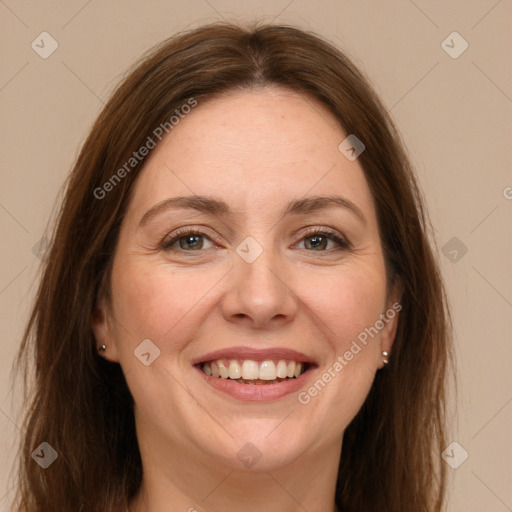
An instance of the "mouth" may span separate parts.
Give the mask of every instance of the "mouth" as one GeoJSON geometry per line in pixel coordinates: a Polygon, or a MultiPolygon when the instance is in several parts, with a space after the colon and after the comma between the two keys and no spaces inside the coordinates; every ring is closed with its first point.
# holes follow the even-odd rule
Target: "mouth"
{"type": "Polygon", "coordinates": [[[227,351],[217,351],[204,356],[194,362],[194,366],[201,373],[207,384],[218,390],[228,394],[235,398],[243,400],[257,400],[261,401],[277,399],[296,391],[303,386],[310,373],[317,365],[312,359],[298,352],[287,349],[258,350],[246,348],[238,348],[227,351]]]}

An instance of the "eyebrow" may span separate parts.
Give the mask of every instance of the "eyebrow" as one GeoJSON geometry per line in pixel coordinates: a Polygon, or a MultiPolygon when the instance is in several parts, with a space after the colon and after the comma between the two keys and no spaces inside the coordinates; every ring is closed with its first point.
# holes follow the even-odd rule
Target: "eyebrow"
{"type": "MultiPolygon", "coordinates": [[[[151,219],[170,209],[193,209],[203,213],[209,214],[221,217],[232,217],[233,213],[227,203],[222,200],[207,196],[194,196],[180,196],[164,200],[158,203],[151,208],[144,214],[139,223],[139,227],[146,225],[151,219]]],[[[365,224],[367,223],[366,219],[362,212],[354,203],[347,199],[340,196],[332,195],[328,196],[314,196],[292,201],[288,204],[283,212],[282,217],[289,215],[303,215],[312,213],[334,207],[342,208],[350,211],[356,216],[365,224]]]]}

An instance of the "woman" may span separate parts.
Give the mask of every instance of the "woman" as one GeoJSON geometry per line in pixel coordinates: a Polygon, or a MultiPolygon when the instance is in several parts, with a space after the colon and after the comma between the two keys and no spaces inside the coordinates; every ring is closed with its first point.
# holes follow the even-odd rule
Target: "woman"
{"type": "Polygon", "coordinates": [[[166,40],[140,62],[117,89],[91,130],[72,171],[18,362],[27,372],[35,357],[35,377],[20,458],[18,512],[81,511],[157,512],[172,510],[431,512],[443,510],[446,475],[440,455],[445,446],[445,381],[450,352],[449,317],[438,267],[428,240],[428,223],[420,193],[398,134],[368,82],[344,54],[316,36],[291,27],[268,25],[249,29],[215,23],[166,40]]]}

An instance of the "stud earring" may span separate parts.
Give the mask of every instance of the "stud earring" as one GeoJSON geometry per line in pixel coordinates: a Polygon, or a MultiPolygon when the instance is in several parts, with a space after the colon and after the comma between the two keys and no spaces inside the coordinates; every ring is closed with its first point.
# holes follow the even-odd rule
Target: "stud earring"
{"type": "Polygon", "coordinates": [[[384,365],[385,364],[387,365],[389,363],[388,356],[389,355],[387,351],[383,351],[382,353],[384,365]]]}
{"type": "Polygon", "coordinates": [[[104,344],[98,348],[98,351],[101,352],[105,352],[106,350],[106,345],[104,344]]]}

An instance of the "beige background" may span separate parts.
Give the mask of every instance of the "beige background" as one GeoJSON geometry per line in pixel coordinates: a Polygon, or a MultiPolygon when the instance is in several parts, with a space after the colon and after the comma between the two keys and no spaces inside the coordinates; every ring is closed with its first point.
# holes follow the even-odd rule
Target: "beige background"
{"type": "MultiPolygon", "coordinates": [[[[452,474],[449,512],[504,512],[512,509],[512,393],[511,358],[512,280],[510,253],[512,249],[512,188],[511,157],[512,69],[509,61],[512,39],[512,2],[508,0],[451,1],[433,0],[354,1],[256,0],[241,2],[233,0],[119,1],[44,1],[0,0],[0,32],[2,40],[2,64],[0,72],[1,152],[0,222],[2,233],[0,281],[1,332],[0,355],[0,511],[7,511],[13,491],[8,469],[13,459],[13,447],[19,433],[19,400],[10,391],[10,370],[35,288],[39,260],[35,247],[40,241],[62,185],[79,148],[100,108],[122,73],[144,50],[179,30],[224,18],[230,20],[263,18],[269,21],[289,23],[316,31],[347,51],[373,82],[403,134],[426,195],[435,229],[455,322],[460,393],[457,408],[452,405],[453,439],[470,455],[452,474]],[[58,42],[58,49],[45,60],[31,48],[31,43],[45,30],[58,42]],[[470,46],[457,58],[450,57],[441,43],[456,30],[470,46]],[[455,236],[468,249],[465,255],[450,241],[455,236]]],[[[447,40],[452,52],[460,50],[462,41],[452,37],[447,40]]]]}

